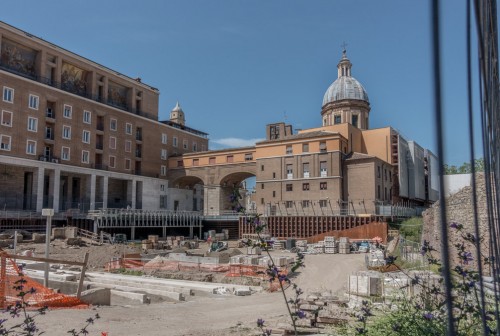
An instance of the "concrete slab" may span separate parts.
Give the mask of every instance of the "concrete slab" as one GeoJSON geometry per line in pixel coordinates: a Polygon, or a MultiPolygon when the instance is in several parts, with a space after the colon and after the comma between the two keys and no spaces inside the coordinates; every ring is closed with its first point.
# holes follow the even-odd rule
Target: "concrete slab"
{"type": "Polygon", "coordinates": [[[172,299],[178,301],[185,301],[185,297],[182,293],[172,292],[162,290],[148,289],[143,289],[135,287],[115,285],[115,284],[95,282],[84,282],[84,285],[88,285],[92,287],[98,287],[104,288],[126,292],[132,292],[143,291],[150,294],[164,297],[172,299]]]}
{"type": "Polygon", "coordinates": [[[116,290],[111,289],[111,303],[113,303],[113,298],[115,297],[119,297],[127,299],[132,301],[136,301],[142,304],[146,304],[150,302],[150,300],[147,294],[137,293],[124,291],[116,290]]]}
{"type": "Polygon", "coordinates": [[[81,295],[81,300],[87,303],[94,305],[110,305],[111,301],[111,293],[110,289],[106,288],[94,288],[82,292],[81,295]]]}

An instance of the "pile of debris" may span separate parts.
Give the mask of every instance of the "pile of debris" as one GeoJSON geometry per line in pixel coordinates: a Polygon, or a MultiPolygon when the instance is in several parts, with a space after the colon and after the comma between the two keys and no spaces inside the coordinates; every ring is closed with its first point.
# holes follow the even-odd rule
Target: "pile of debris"
{"type": "MultiPolygon", "coordinates": [[[[312,332],[320,333],[321,329],[331,326],[339,326],[346,325],[350,319],[350,314],[346,308],[348,304],[348,300],[344,300],[334,295],[329,291],[312,293],[305,298],[300,300],[297,308],[306,313],[306,318],[297,320],[296,324],[301,334],[309,334],[312,332]]],[[[290,326],[278,324],[277,328],[272,328],[272,332],[271,335],[294,335],[293,331],[290,326]]]]}
{"type": "Polygon", "coordinates": [[[157,250],[170,250],[175,249],[180,247],[184,247],[188,249],[195,249],[199,247],[199,242],[196,240],[187,240],[182,236],[168,236],[160,241],[160,237],[157,235],[149,235],[148,239],[142,240],[142,250],[148,250],[152,249],[157,250]]]}

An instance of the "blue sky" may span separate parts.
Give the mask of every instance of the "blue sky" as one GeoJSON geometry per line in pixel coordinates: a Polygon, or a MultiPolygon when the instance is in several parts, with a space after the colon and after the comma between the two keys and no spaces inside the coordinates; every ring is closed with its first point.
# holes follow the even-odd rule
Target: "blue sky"
{"type": "MultiPolygon", "coordinates": [[[[341,44],[346,41],[348,56],[353,64],[352,75],[366,87],[371,103],[370,123],[372,128],[391,126],[435,153],[429,2],[396,0],[366,1],[225,0],[87,1],[53,1],[14,0],[0,14],[1,20],[129,76],[139,78],[160,90],[160,117],[166,119],[178,99],[185,112],[188,125],[210,134],[211,148],[248,145],[264,137],[266,124],[285,120],[297,129],[321,126],[320,110],[323,96],[327,88],[336,78],[336,66],[341,56],[341,44]]],[[[447,137],[445,163],[458,164],[468,160],[465,48],[465,1],[447,0],[442,3],[442,32],[445,124],[447,137]]]]}

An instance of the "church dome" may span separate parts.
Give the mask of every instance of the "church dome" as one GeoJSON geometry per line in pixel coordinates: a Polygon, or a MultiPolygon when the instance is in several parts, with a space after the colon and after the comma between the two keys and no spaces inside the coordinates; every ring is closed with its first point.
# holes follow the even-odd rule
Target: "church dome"
{"type": "Polygon", "coordinates": [[[369,102],[368,94],[360,82],[353,77],[347,76],[342,76],[333,82],[327,90],[324,96],[323,101],[323,106],[329,103],[346,99],[361,100],[369,102]]]}
{"type": "Polygon", "coordinates": [[[325,94],[323,100],[323,106],[329,103],[346,99],[367,101],[365,102],[369,103],[368,95],[361,83],[351,76],[351,70],[352,64],[346,56],[346,50],[343,51],[343,56],[338,65],[338,78],[330,85],[325,94]]]}

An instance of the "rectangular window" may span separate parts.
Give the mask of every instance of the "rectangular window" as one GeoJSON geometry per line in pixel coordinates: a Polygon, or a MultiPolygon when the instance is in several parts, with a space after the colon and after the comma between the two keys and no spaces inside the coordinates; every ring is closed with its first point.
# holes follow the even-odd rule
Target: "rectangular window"
{"type": "Polygon", "coordinates": [[[69,126],[64,125],[63,128],[63,132],[62,137],[65,139],[71,139],[71,127],[69,126]]]}
{"type": "Polygon", "coordinates": [[[286,184],[286,191],[288,192],[289,191],[293,191],[293,185],[291,184],[286,184]]]}
{"type": "Polygon", "coordinates": [[[4,86],[3,89],[3,101],[6,102],[13,103],[14,97],[14,89],[7,87],[4,86]]]}
{"type": "Polygon", "coordinates": [[[357,114],[353,114],[355,115],[352,115],[352,125],[355,125],[353,126],[358,127],[358,120],[359,118],[357,114]]]}
{"type": "Polygon", "coordinates": [[[69,161],[70,159],[70,149],[69,147],[65,147],[63,146],[61,150],[61,159],[65,161],[69,161]]]}
{"type": "Polygon", "coordinates": [[[72,117],[72,106],[68,105],[64,105],[63,113],[63,117],[66,118],[71,119],[72,117]]]}
{"type": "Polygon", "coordinates": [[[381,197],[381,192],[380,185],[378,185],[377,188],[378,189],[377,196],[378,194],[377,198],[380,199],[381,197]]]}
{"type": "Polygon", "coordinates": [[[184,164],[183,160],[178,160],[177,163],[177,167],[183,167],[184,165],[184,164]]]}
{"type": "Polygon", "coordinates": [[[110,130],[115,131],[117,130],[117,120],[113,118],[111,119],[110,120],[110,130]]]}
{"type": "Polygon", "coordinates": [[[293,177],[293,165],[291,164],[286,164],[286,169],[287,179],[292,179],[293,177]]]}
{"type": "Polygon", "coordinates": [[[261,189],[264,189],[264,183],[261,183],[261,189]]]}
{"type": "Polygon", "coordinates": [[[188,140],[183,140],[183,149],[186,149],[187,151],[188,147],[188,140]]]}
{"type": "Polygon", "coordinates": [[[162,184],[160,186],[160,191],[165,191],[165,186],[166,185],[162,184]]]}
{"type": "Polygon", "coordinates": [[[110,168],[115,168],[116,164],[116,157],[114,156],[109,156],[109,164],[110,168]]]}
{"type": "Polygon", "coordinates": [[[319,146],[320,150],[320,152],[326,152],[327,150],[326,142],[320,142],[319,146]]]}
{"type": "Polygon", "coordinates": [[[303,183],[303,191],[308,191],[310,190],[310,186],[309,183],[303,183]]]}
{"type": "Polygon", "coordinates": [[[161,149],[161,159],[163,160],[167,160],[167,150],[165,149],[161,149]]]}
{"type": "Polygon", "coordinates": [[[178,147],[178,141],[177,137],[174,136],[173,139],[173,145],[174,147],[178,147]]]}
{"type": "Polygon", "coordinates": [[[377,166],[377,177],[380,178],[381,176],[381,170],[380,166],[377,166]]]}
{"type": "Polygon", "coordinates": [[[35,95],[30,94],[29,97],[29,108],[36,110],[38,110],[39,104],[39,97],[35,95]]]}
{"type": "Polygon", "coordinates": [[[233,155],[229,155],[226,157],[226,161],[229,163],[231,163],[235,160],[234,159],[233,155]]]}
{"type": "Polygon", "coordinates": [[[112,135],[109,139],[109,148],[112,149],[116,149],[116,137],[112,137],[112,135]]]}
{"type": "Polygon", "coordinates": [[[277,178],[276,177],[276,173],[274,171],[273,173],[273,179],[277,178]]]}
{"type": "Polygon", "coordinates": [[[341,122],[341,115],[335,115],[334,118],[334,124],[340,124],[341,122]]]}
{"type": "Polygon", "coordinates": [[[304,208],[308,208],[310,203],[309,200],[303,200],[302,203],[302,207],[304,208]]]}
{"type": "Polygon", "coordinates": [[[216,158],[214,157],[210,157],[209,160],[209,164],[216,164],[216,158]]]}
{"type": "Polygon", "coordinates": [[[264,198],[261,198],[261,204],[264,204],[264,198]]]}
{"type": "Polygon", "coordinates": [[[37,132],[37,129],[38,119],[33,117],[28,117],[28,127],[27,125],[28,131],[34,132],[37,132]]]}
{"type": "Polygon", "coordinates": [[[90,131],[84,130],[82,136],[82,142],[85,143],[90,144],[90,131]]]}
{"type": "Polygon", "coordinates": [[[168,138],[166,133],[162,133],[161,138],[162,145],[163,144],[167,144],[168,138]]]}
{"type": "Polygon", "coordinates": [[[131,168],[131,160],[129,159],[125,159],[125,168],[126,170],[130,170],[131,168]]]}
{"type": "Polygon", "coordinates": [[[384,179],[387,180],[387,169],[384,169],[384,179]]]}
{"type": "Polygon", "coordinates": [[[293,150],[291,145],[287,145],[289,146],[286,146],[286,154],[293,154],[293,150]]]}
{"type": "Polygon", "coordinates": [[[328,175],[327,166],[327,161],[321,161],[320,164],[320,177],[326,177],[328,175]]]}
{"type": "Polygon", "coordinates": [[[321,182],[320,185],[320,190],[327,190],[327,182],[321,182]]]}
{"type": "Polygon", "coordinates": [[[197,150],[197,143],[193,143],[192,146],[193,153],[194,152],[198,151],[197,150]]]}
{"type": "Polygon", "coordinates": [[[274,191],[273,190],[272,195],[273,198],[276,197],[276,191],[274,191]]]}
{"type": "Polygon", "coordinates": [[[249,161],[253,160],[253,154],[251,153],[246,153],[245,156],[245,161],[249,161]]]}
{"type": "Polygon", "coordinates": [[[161,168],[161,174],[162,176],[166,176],[167,172],[167,167],[164,165],[162,165],[161,168]]]}
{"type": "Polygon", "coordinates": [[[199,159],[193,159],[193,164],[192,162],[193,166],[199,166],[199,159]]]}
{"type": "Polygon", "coordinates": [[[2,111],[1,120],[1,125],[5,126],[12,127],[13,117],[13,113],[8,111],[2,111]]]}
{"type": "Polygon", "coordinates": [[[327,207],[327,200],[319,200],[319,203],[320,207],[327,207]]]}
{"type": "Polygon", "coordinates": [[[27,139],[26,154],[33,155],[37,154],[36,153],[36,141],[28,140],[27,139]]]}
{"type": "Polygon", "coordinates": [[[288,208],[292,208],[293,206],[293,201],[286,201],[285,203],[285,207],[288,208]]]}
{"type": "Polygon", "coordinates": [[[309,163],[303,163],[303,177],[305,178],[309,178],[310,176],[309,167],[309,163]]]}
{"type": "Polygon", "coordinates": [[[201,150],[202,152],[206,150],[206,148],[205,144],[202,144],[201,146],[201,150]]]}
{"type": "Polygon", "coordinates": [[[6,135],[0,135],[0,150],[10,151],[11,149],[11,137],[6,135]]]}
{"type": "Polygon", "coordinates": [[[126,152],[130,153],[131,151],[131,145],[132,145],[130,140],[126,140],[125,143],[125,152],[126,152]]]}
{"type": "Polygon", "coordinates": [[[91,124],[91,112],[89,111],[84,110],[83,115],[83,122],[87,124],[91,124]]]}
{"type": "Polygon", "coordinates": [[[302,151],[305,152],[309,152],[309,145],[308,143],[304,143],[302,146],[302,151]]]}
{"type": "Polygon", "coordinates": [[[125,133],[129,135],[133,134],[132,133],[132,124],[130,123],[126,123],[125,128],[125,133]]]}
{"type": "Polygon", "coordinates": [[[82,163],[87,163],[87,165],[90,161],[89,160],[89,151],[82,151],[82,163]]]}

